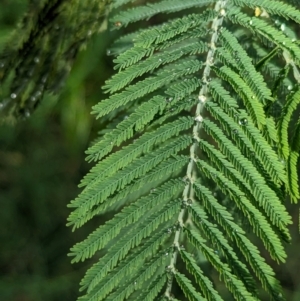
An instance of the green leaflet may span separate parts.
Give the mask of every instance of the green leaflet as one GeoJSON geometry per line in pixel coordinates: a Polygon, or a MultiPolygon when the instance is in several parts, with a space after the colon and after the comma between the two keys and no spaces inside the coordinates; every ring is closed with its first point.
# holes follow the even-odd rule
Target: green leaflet
{"type": "MultiPolygon", "coordinates": [[[[114,61],[115,65],[116,63],[115,69],[119,69],[121,70],[125,68],[133,65],[141,61],[143,58],[151,56],[157,51],[160,50],[168,49],[172,51],[175,45],[179,45],[183,46],[183,42],[188,40],[191,38],[199,37],[203,37],[207,32],[204,27],[197,27],[192,29],[192,30],[181,35],[177,38],[167,41],[158,45],[153,45],[150,47],[144,48],[140,46],[135,46],[126,50],[125,52],[120,52],[118,56],[114,61]]],[[[157,64],[161,65],[169,61],[168,57],[169,53],[164,51],[155,55],[156,59],[151,59],[154,65],[157,64]]],[[[129,42],[133,42],[133,37],[129,42]]],[[[137,37],[139,32],[137,32],[136,35],[137,37]]]]}
{"type": "MultiPolygon", "coordinates": [[[[255,151],[259,158],[260,162],[268,172],[272,178],[275,183],[285,182],[285,171],[275,152],[265,140],[261,138],[261,135],[248,118],[248,116],[241,111],[240,117],[235,113],[231,111],[224,112],[216,105],[212,102],[209,102],[206,107],[211,114],[217,119],[221,122],[223,128],[240,147],[244,155],[251,159],[255,151]]],[[[216,93],[219,94],[222,90],[216,93]]],[[[227,92],[223,90],[225,93],[227,92]]]]}
{"type": "Polygon", "coordinates": [[[109,175],[113,174],[117,171],[126,166],[136,158],[142,154],[148,152],[153,149],[155,145],[162,143],[174,136],[178,136],[180,132],[191,128],[193,121],[191,118],[182,117],[176,121],[162,126],[155,131],[146,133],[139,138],[132,144],[124,148],[117,153],[113,154],[102,161],[93,167],[90,172],[82,181],[81,186],[85,186],[89,185],[90,187],[109,175]]]}
{"type": "Polygon", "coordinates": [[[213,69],[217,74],[221,78],[225,80],[230,83],[237,93],[242,99],[244,102],[245,107],[246,107],[253,122],[261,130],[266,123],[265,115],[262,104],[258,100],[253,91],[242,79],[239,75],[229,68],[227,67],[223,67],[219,69],[215,68],[213,69]]]}
{"type": "Polygon", "coordinates": [[[233,0],[234,3],[238,5],[246,5],[254,9],[254,8],[259,7],[264,9],[269,13],[273,15],[275,15],[273,14],[279,15],[285,18],[294,20],[295,22],[299,24],[300,22],[300,14],[298,10],[295,10],[295,7],[292,6],[281,1],[280,3],[276,2],[277,1],[263,0],[255,0],[251,1],[247,0],[233,0]]]}
{"type": "Polygon", "coordinates": [[[228,138],[224,136],[222,131],[213,123],[205,120],[203,124],[204,129],[216,140],[223,154],[228,157],[228,158],[234,166],[241,174],[244,179],[250,186],[253,190],[256,195],[257,200],[259,200],[260,204],[265,208],[268,215],[274,220],[275,224],[279,226],[284,228],[283,224],[290,224],[291,222],[289,215],[272,189],[265,187],[264,186],[265,181],[250,162],[250,161],[243,156],[241,154],[237,147],[234,146],[228,138]],[[272,213],[271,215],[271,210],[277,211],[276,218],[272,213]],[[267,200],[273,200],[269,204],[267,200]]]}
{"type": "Polygon", "coordinates": [[[245,50],[241,47],[236,38],[227,30],[222,30],[220,37],[222,43],[227,51],[232,54],[240,73],[244,80],[248,85],[256,93],[254,94],[262,104],[266,104],[266,100],[271,100],[271,92],[268,88],[261,74],[258,72],[256,70],[245,50]]]}
{"type": "MultiPolygon", "coordinates": [[[[162,243],[167,239],[170,234],[165,227],[164,229],[159,231],[155,234],[145,243],[147,244],[138,247],[132,255],[126,257],[126,261],[122,265],[123,268],[118,275],[129,277],[134,277],[137,271],[138,271],[138,267],[144,265],[145,259],[149,256],[154,255],[159,248],[162,243]]],[[[118,259],[121,258],[121,253],[124,247],[124,241],[119,241],[116,245],[109,250],[106,256],[104,256],[102,260],[88,270],[85,276],[81,282],[82,290],[89,288],[89,291],[93,290],[107,275],[111,275],[108,273],[114,269],[118,272],[119,269],[115,269],[118,263],[118,259]]],[[[132,232],[128,234],[132,236],[132,232]]]]}
{"type": "Polygon", "coordinates": [[[282,32],[271,26],[267,24],[264,20],[257,18],[251,18],[237,10],[231,9],[228,17],[232,22],[240,24],[248,29],[256,31],[259,34],[271,41],[275,44],[279,46],[290,54],[295,63],[299,65],[300,63],[300,55],[299,48],[292,40],[285,36],[282,32]]]}
{"type": "Polygon", "coordinates": [[[213,250],[206,246],[204,241],[198,233],[193,230],[187,230],[187,236],[189,240],[195,247],[201,251],[208,260],[217,270],[220,273],[223,280],[228,288],[233,294],[237,300],[254,300],[257,298],[252,297],[251,293],[247,292],[243,284],[240,280],[236,278],[236,276],[232,274],[230,268],[220,260],[219,256],[216,255],[213,250]]]}
{"type": "Polygon", "coordinates": [[[213,196],[211,192],[205,187],[196,183],[195,187],[196,193],[198,197],[203,203],[206,209],[221,227],[225,230],[227,235],[233,240],[234,240],[237,246],[240,250],[261,282],[263,287],[267,290],[272,297],[276,300],[281,292],[280,284],[274,277],[274,273],[272,269],[265,262],[264,258],[260,256],[258,249],[247,239],[243,230],[238,226],[232,222],[233,218],[232,217],[225,208],[218,204],[217,200],[213,196]]]}
{"type": "Polygon", "coordinates": [[[153,260],[146,264],[146,266],[142,269],[140,274],[135,278],[133,282],[129,283],[127,283],[122,287],[111,295],[108,299],[108,300],[113,301],[120,301],[125,299],[123,298],[128,298],[134,291],[142,287],[143,283],[151,278],[154,274],[156,272],[160,269],[165,266],[167,258],[165,255],[165,252],[160,252],[157,257],[156,256],[153,260]]]}
{"type": "Polygon", "coordinates": [[[203,161],[198,162],[199,169],[205,173],[208,178],[213,178],[224,193],[230,195],[232,200],[237,204],[237,206],[243,213],[247,218],[252,227],[254,232],[261,238],[267,249],[272,257],[278,261],[285,261],[286,254],[279,238],[268,223],[264,215],[256,208],[255,209],[255,204],[252,204],[233,182],[229,182],[221,173],[219,173],[208,164],[203,161]]]}
{"type": "Polygon", "coordinates": [[[188,161],[188,158],[183,156],[173,156],[173,157],[157,165],[155,169],[151,171],[146,175],[142,178],[127,186],[121,191],[117,195],[107,199],[102,203],[85,213],[85,215],[76,214],[75,216],[71,213],[69,220],[73,221],[67,225],[71,225],[74,224],[74,228],[80,227],[93,217],[99,214],[105,213],[106,211],[117,203],[119,207],[133,194],[137,193],[144,187],[151,184],[154,185],[153,183],[167,179],[171,174],[177,173],[185,166],[188,161]]]}
{"type": "Polygon", "coordinates": [[[93,109],[93,113],[97,114],[97,118],[105,115],[111,112],[121,106],[125,105],[129,102],[140,98],[170,83],[174,80],[181,77],[194,73],[198,71],[202,68],[202,63],[194,59],[184,59],[180,62],[173,66],[169,65],[164,69],[158,72],[156,76],[149,77],[146,79],[135,84],[130,86],[122,92],[118,94],[116,94],[94,106],[93,109]]]}
{"type": "Polygon", "coordinates": [[[99,250],[102,256],[88,270],[81,283],[83,294],[78,300],[92,301],[159,300],[179,299],[178,286],[187,300],[203,300],[222,301],[222,294],[201,269],[201,265],[194,253],[203,255],[216,271],[235,300],[250,301],[258,300],[261,286],[273,301],[284,301],[280,284],[272,268],[265,260],[248,230],[252,231],[261,242],[269,256],[277,262],[284,262],[287,257],[283,243],[291,240],[288,227],[291,223],[291,218],[286,209],[284,201],[288,194],[293,202],[298,202],[299,195],[297,162],[299,157],[299,122],[295,117],[299,101],[298,89],[288,94],[299,82],[300,50],[291,21],[299,23],[299,10],[275,0],[196,1],[156,0],[149,3],[127,0],[114,0],[109,8],[119,8],[110,20],[113,29],[119,29],[137,21],[137,30],[117,38],[110,51],[114,58],[116,74],[106,81],[104,89],[109,95],[93,107],[93,114],[110,122],[103,134],[87,151],[87,160],[96,162],[79,186],[84,187],[80,194],[68,207],[73,208],[67,224],[77,229],[94,217],[112,211],[109,219],[71,249],[72,262],[82,261],[95,256],[99,250]],[[287,19],[285,25],[274,23],[273,15],[278,15],[287,19]],[[239,221],[242,216],[249,228],[239,221]],[[254,280],[259,279],[260,288],[254,280]]]}
{"type": "Polygon", "coordinates": [[[104,202],[105,199],[111,195],[117,190],[124,188],[128,184],[129,184],[135,179],[142,176],[152,169],[162,161],[166,159],[172,155],[186,148],[189,144],[191,139],[187,136],[183,136],[176,139],[161,149],[159,149],[147,155],[147,159],[144,157],[138,159],[126,168],[121,171],[118,175],[114,175],[107,178],[98,185],[97,185],[91,189],[84,190],[81,195],[69,205],[78,209],[74,212],[83,215],[94,206],[100,203],[104,202]]]}
{"type": "MultiPolygon", "coordinates": [[[[140,224],[136,231],[131,232],[131,238],[128,234],[123,238],[118,246],[114,246],[109,257],[110,267],[105,260],[104,265],[105,271],[106,273],[110,270],[121,260],[126,256],[131,249],[141,244],[143,239],[150,236],[155,230],[160,228],[158,227],[165,222],[173,218],[174,214],[179,211],[180,205],[178,201],[174,201],[166,206],[156,213],[152,214],[144,222],[140,224]]],[[[88,292],[92,299],[98,300],[97,298],[101,296],[105,297],[108,293],[112,291],[115,286],[120,280],[119,273],[125,273],[131,269],[127,267],[123,270],[119,268],[112,273],[117,275],[114,279],[110,273],[109,276],[101,282],[97,283],[97,285],[93,282],[91,282],[92,286],[89,287],[88,292]]],[[[121,261],[121,266],[126,265],[127,261],[121,261]]],[[[133,262],[130,263],[135,265],[136,261],[135,258],[132,258],[133,262]]],[[[161,255],[165,255],[164,251],[161,255]]],[[[98,277],[97,282],[100,281],[98,277]]],[[[104,274],[103,270],[101,274],[104,274]]],[[[149,252],[149,249],[146,250],[149,252]]]]}
{"type": "Polygon", "coordinates": [[[286,159],[289,157],[290,149],[288,138],[288,128],[291,121],[292,115],[300,104],[300,90],[297,90],[295,93],[288,97],[288,99],[282,111],[281,117],[278,123],[278,135],[281,143],[280,144],[280,151],[281,153],[283,158],[286,159]]]}
{"type": "Polygon", "coordinates": [[[108,242],[116,237],[120,233],[122,229],[129,225],[133,224],[137,222],[154,208],[165,205],[164,204],[172,198],[177,198],[177,196],[183,189],[184,183],[178,180],[176,181],[171,181],[164,184],[151,194],[140,199],[125,208],[113,218],[104,225],[101,226],[92,233],[82,242],[74,246],[71,251],[77,254],[83,253],[92,254],[105,247],[108,242]]]}
{"type": "Polygon", "coordinates": [[[127,68],[122,72],[120,72],[115,75],[108,81],[104,87],[105,90],[110,93],[115,92],[123,88],[131,82],[136,78],[139,77],[148,72],[151,72],[156,69],[163,65],[170,63],[177,60],[185,55],[199,54],[208,49],[203,42],[196,41],[193,39],[190,41],[185,41],[175,47],[168,48],[163,51],[157,55],[153,55],[137,64],[134,65],[127,68]]]}
{"type": "MultiPolygon", "coordinates": [[[[251,186],[241,179],[241,174],[236,170],[231,162],[227,161],[225,156],[221,152],[217,150],[212,148],[208,143],[204,141],[200,141],[199,145],[201,149],[203,149],[214,163],[217,167],[228,179],[232,180],[247,197],[247,198],[251,200],[251,203],[255,204],[259,198],[258,191],[254,189],[251,189],[251,186]]],[[[273,216],[279,215],[281,213],[275,208],[273,208],[268,205],[261,202],[260,206],[264,208],[265,213],[267,216],[270,209],[270,215],[273,216]]],[[[290,236],[288,232],[283,228],[279,226],[278,229],[285,238],[286,242],[290,240],[290,236]]],[[[276,227],[276,221],[272,219],[268,221],[271,222],[276,227]]]]}
{"type": "Polygon", "coordinates": [[[166,0],[156,3],[152,4],[150,3],[144,6],[140,6],[120,13],[115,16],[112,20],[113,23],[118,22],[125,26],[130,23],[145,19],[151,18],[153,16],[160,13],[167,13],[179,11],[186,9],[193,8],[206,5],[215,2],[212,0],[188,0],[184,2],[177,0],[166,0]]]}
{"type": "Polygon", "coordinates": [[[212,284],[209,279],[204,276],[203,273],[199,267],[196,262],[190,254],[182,250],[181,252],[180,250],[180,254],[187,266],[187,268],[194,276],[196,281],[201,288],[203,293],[205,296],[207,300],[221,301],[223,300],[215,290],[212,286],[212,284]]]}
{"type": "Polygon", "coordinates": [[[294,134],[292,138],[292,143],[291,148],[290,155],[287,161],[288,188],[287,186],[287,188],[291,197],[292,201],[296,203],[299,201],[300,197],[299,187],[298,185],[299,181],[298,170],[299,159],[300,149],[300,120],[298,120],[294,134]]]}
{"type": "Polygon", "coordinates": [[[185,16],[182,18],[178,18],[160,26],[151,28],[142,32],[135,40],[135,45],[140,46],[144,48],[150,47],[152,45],[160,44],[188,31],[197,27],[198,26],[202,26],[206,24],[206,22],[211,21],[216,15],[216,11],[209,9],[202,14],[196,15],[198,14],[193,14],[185,16]]]}
{"type": "Polygon", "coordinates": [[[104,135],[103,139],[100,140],[90,147],[86,152],[88,155],[87,160],[99,160],[106,155],[112,150],[114,146],[119,146],[123,142],[132,137],[136,131],[143,129],[146,124],[153,120],[154,117],[166,107],[166,101],[164,97],[160,96],[155,96],[147,102],[142,104],[139,108],[124,120],[119,123],[116,128],[104,135]]]}
{"type": "Polygon", "coordinates": [[[151,301],[149,300],[154,300],[155,298],[160,292],[164,286],[167,281],[167,276],[165,275],[159,275],[145,290],[145,292],[141,294],[135,299],[136,301],[140,300],[151,301]]]}
{"type": "Polygon", "coordinates": [[[257,295],[256,285],[251,274],[247,269],[244,263],[239,260],[235,252],[229,242],[227,238],[225,238],[222,232],[212,223],[208,219],[208,217],[204,210],[197,204],[193,204],[193,206],[189,206],[188,209],[189,213],[193,216],[193,220],[198,229],[200,229],[202,234],[208,239],[210,239],[218,251],[225,257],[233,272],[241,281],[245,287],[245,289],[253,295],[257,295]]]}
{"type": "Polygon", "coordinates": [[[194,287],[191,282],[185,275],[178,272],[175,273],[175,278],[179,286],[180,286],[184,293],[187,298],[192,301],[205,301],[205,300],[197,291],[194,287]]]}

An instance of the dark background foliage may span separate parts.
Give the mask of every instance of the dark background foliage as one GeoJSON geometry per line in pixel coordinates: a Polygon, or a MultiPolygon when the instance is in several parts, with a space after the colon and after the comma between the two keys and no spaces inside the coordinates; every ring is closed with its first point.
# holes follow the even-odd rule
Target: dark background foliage
{"type": "MultiPolygon", "coordinates": [[[[102,34],[92,39],[87,49],[80,54],[60,97],[47,95],[33,116],[14,125],[0,123],[0,285],[0,300],[12,301],[61,300],[76,300],[78,293],[78,284],[86,268],[87,262],[83,265],[71,265],[70,260],[66,255],[75,242],[86,236],[95,226],[92,221],[85,229],[73,233],[65,225],[69,211],[65,205],[79,193],[77,185],[82,177],[89,169],[84,160],[84,152],[90,140],[96,136],[97,128],[93,126],[94,118],[90,115],[91,105],[97,102],[101,96],[101,86],[110,69],[106,51],[110,38],[102,34]]],[[[9,35],[26,9],[26,0],[0,0],[0,49],[2,49],[9,35]]]]}
{"type": "MultiPolygon", "coordinates": [[[[84,160],[84,150],[100,128],[94,122],[94,117],[90,115],[91,106],[101,99],[101,86],[111,71],[111,58],[106,56],[106,50],[112,38],[112,34],[104,33],[91,40],[86,50],[79,55],[71,74],[60,96],[46,96],[33,117],[13,125],[0,124],[0,289],[0,300],[10,301],[65,300],[75,300],[78,293],[78,284],[89,263],[72,265],[66,255],[71,246],[89,233],[96,227],[95,222],[91,222],[85,227],[74,234],[65,225],[69,211],[66,206],[70,199],[75,198],[79,191],[77,185],[82,177],[88,170],[88,165],[84,160]]],[[[294,224],[291,228],[293,239],[293,245],[288,247],[289,258],[285,266],[273,266],[286,291],[287,300],[295,301],[300,300],[300,241],[297,228],[298,212],[296,206],[289,206],[293,216],[294,224]]],[[[27,0],[0,0],[0,50],[26,8],[27,0]]]]}

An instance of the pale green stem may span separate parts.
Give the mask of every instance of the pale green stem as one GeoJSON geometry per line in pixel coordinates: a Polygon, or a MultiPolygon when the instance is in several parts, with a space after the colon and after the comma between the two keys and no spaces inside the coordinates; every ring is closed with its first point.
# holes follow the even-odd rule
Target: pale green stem
{"type": "MultiPolygon", "coordinates": [[[[196,180],[196,169],[195,164],[197,157],[197,149],[198,141],[200,140],[199,135],[203,118],[201,114],[207,99],[208,88],[211,65],[213,65],[216,46],[216,43],[218,39],[218,32],[223,22],[224,17],[226,14],[225,8],[227,1],[217,1],[214,8],[218,12],[218,16],[212,21],[211,28],[213,32],[209,46],[210,48],[207,54],[202,80],[203,84],[198,97],[199,101],[196,108],[195,120],[195,124],[193,128],[193,137],[195,140],[190,149],[190,161],[187,168],[186,178],[190,181],[185,187],[183,194],[183,202],[186,206],[183,206],[178,216],[178,222],[179,226],[176,230],[173,243],[174,249],[168,270],[173,276],[176,272],[176,263],[180,246],[180,238],[182,230],[185,225],[184,218],[187,213],[186,205],[189,206],[194,200],[194,193],[192,185],[196,180]]],[[[171,293],[172,289],[173,277],[168,283],[165,294],[166,298],[172,299],[171,293]]]]}

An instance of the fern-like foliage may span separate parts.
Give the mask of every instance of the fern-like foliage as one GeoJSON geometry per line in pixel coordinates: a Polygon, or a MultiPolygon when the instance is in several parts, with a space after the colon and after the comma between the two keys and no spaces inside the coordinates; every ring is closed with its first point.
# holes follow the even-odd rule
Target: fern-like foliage
{"type": "Polygon", "coordinates": [[[99,31],[105,15],[107,6],[110,0],[105,1],[89,0],[84,1],[74,0],[69,1],[63,0],[42,0],[40,1],[29,1],[29,6],[28,11],[19,24],[17,30],[10,36],[10,41],[0,55],[0,83],[1,87],[0,96],[0,117],[17,118],[29,117],[38,105],[42,98],[45,92],[55,93],[59,92],[62,85],[72,66],[74,59],[79,51],[93,34],[99,31]]]}
{"type": "Polygon", "coordinates": [[[300,50],[296,29],[300,22],[300,10],[292,5],[293,1],[259,0],[164,0],[138,5],[129,0],[114,0],[110,7],[114,13],[111,19],[111,28],[118,29],[163,14],[167,14],[167,20],[121,37],[112,47],[117,73],[105,83],[104,89],[108,96],[93,107],[95,116],[127,117],[100,138],[87,150],[88,159],[96,164],[81,182],[82,193],[68,205],[73,209],[67,224],[75,229],[82,226],[89,220],[109,211],[113,211],[113,217],[72,248],[73,263],[97,256],[81,283],[83,294],[79,299],[88,301],[157,300],[227,300],[220,288],[223,283],[235,300],[251,301],[261,299],[258,284],[267,292],[271,300],[284,301],[282,289],[272,269],[257,246],[258,239],[275,262],[282,263],[287,258],[283,244],[290,241],[288,227],[292,222],[284,204],[287,198],[296,203],[299,199],[299,183],[297,165],[300,147],[300,123],[299,114],[300,92],[300,50]],[[203,261],[220,275],[220,282],[212,280],[211,274],[204,270],[203,261]]]}

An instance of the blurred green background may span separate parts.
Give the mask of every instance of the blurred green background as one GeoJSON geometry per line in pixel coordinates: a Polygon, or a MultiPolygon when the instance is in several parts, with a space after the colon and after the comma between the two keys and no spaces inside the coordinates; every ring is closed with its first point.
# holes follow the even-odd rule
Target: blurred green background
{"type": "MultiPolygon", "coordinates": [[[[13,125],[0,124],[0,291],[0,301],[75,300],[78,295],[79,282],[90,263],[71,265],[70,258],[66,256],[71,246],[87,235],[95,227],[93,221],[84,228],[73,233],[65,226],[67,217],[70,212],[67,206],[70,200],[76,197],[79,191],[77,184],[90,167],[84,160],[85,156],[84,151],[99,129],[94,123],[94,117],[90,114],[91,108],[101,97],[101,86],[111,71],[111,58],[106,56],[106,51],[111,39],[110,34],[101,34],[92,38],[86,50],[81,52],[76,61],[70,76],[60,96],[46,96],[37,110],[30,118],[13,125]]],[[[0,50],[4,48],[5,42],[25,11],[28,0],[0,0],[0,50]]]]}
{"type": "MultiPolygon", "coordinates": [[[[67,254],[71,246],[89,233],[95,228],[95,221],[91,221],[84,228],[73,233],[65,225],[69,211],[66,206],[79,192],[77,185],[90,166],[84,161],[84,151],[100,129],[90,114],[91,106],[102,98],[101,86],[111,72],[111,58],[105,55],[112,39],[111,33],[103,33],[93,38],[85,51],[82,51],[76,61],[70,76],[60,96],[47,96],[32,117],[13,126],[0,124],[0,296],[0,301],[22,301],[75,300],[78,294],[79,282],[90,263],[71,265],[67,254]]],[[[294,205],[289,207],[295,224],[291,227],[294,245],[288,247],[289,258],[285,266],[278,266],[270,261],[285,289],[288,301],[300,301],[300,241],[297,227],[298,211],[294,205]]],[[[27,0],[0,0],[0,50],[26,8],[27,0]]]]}

